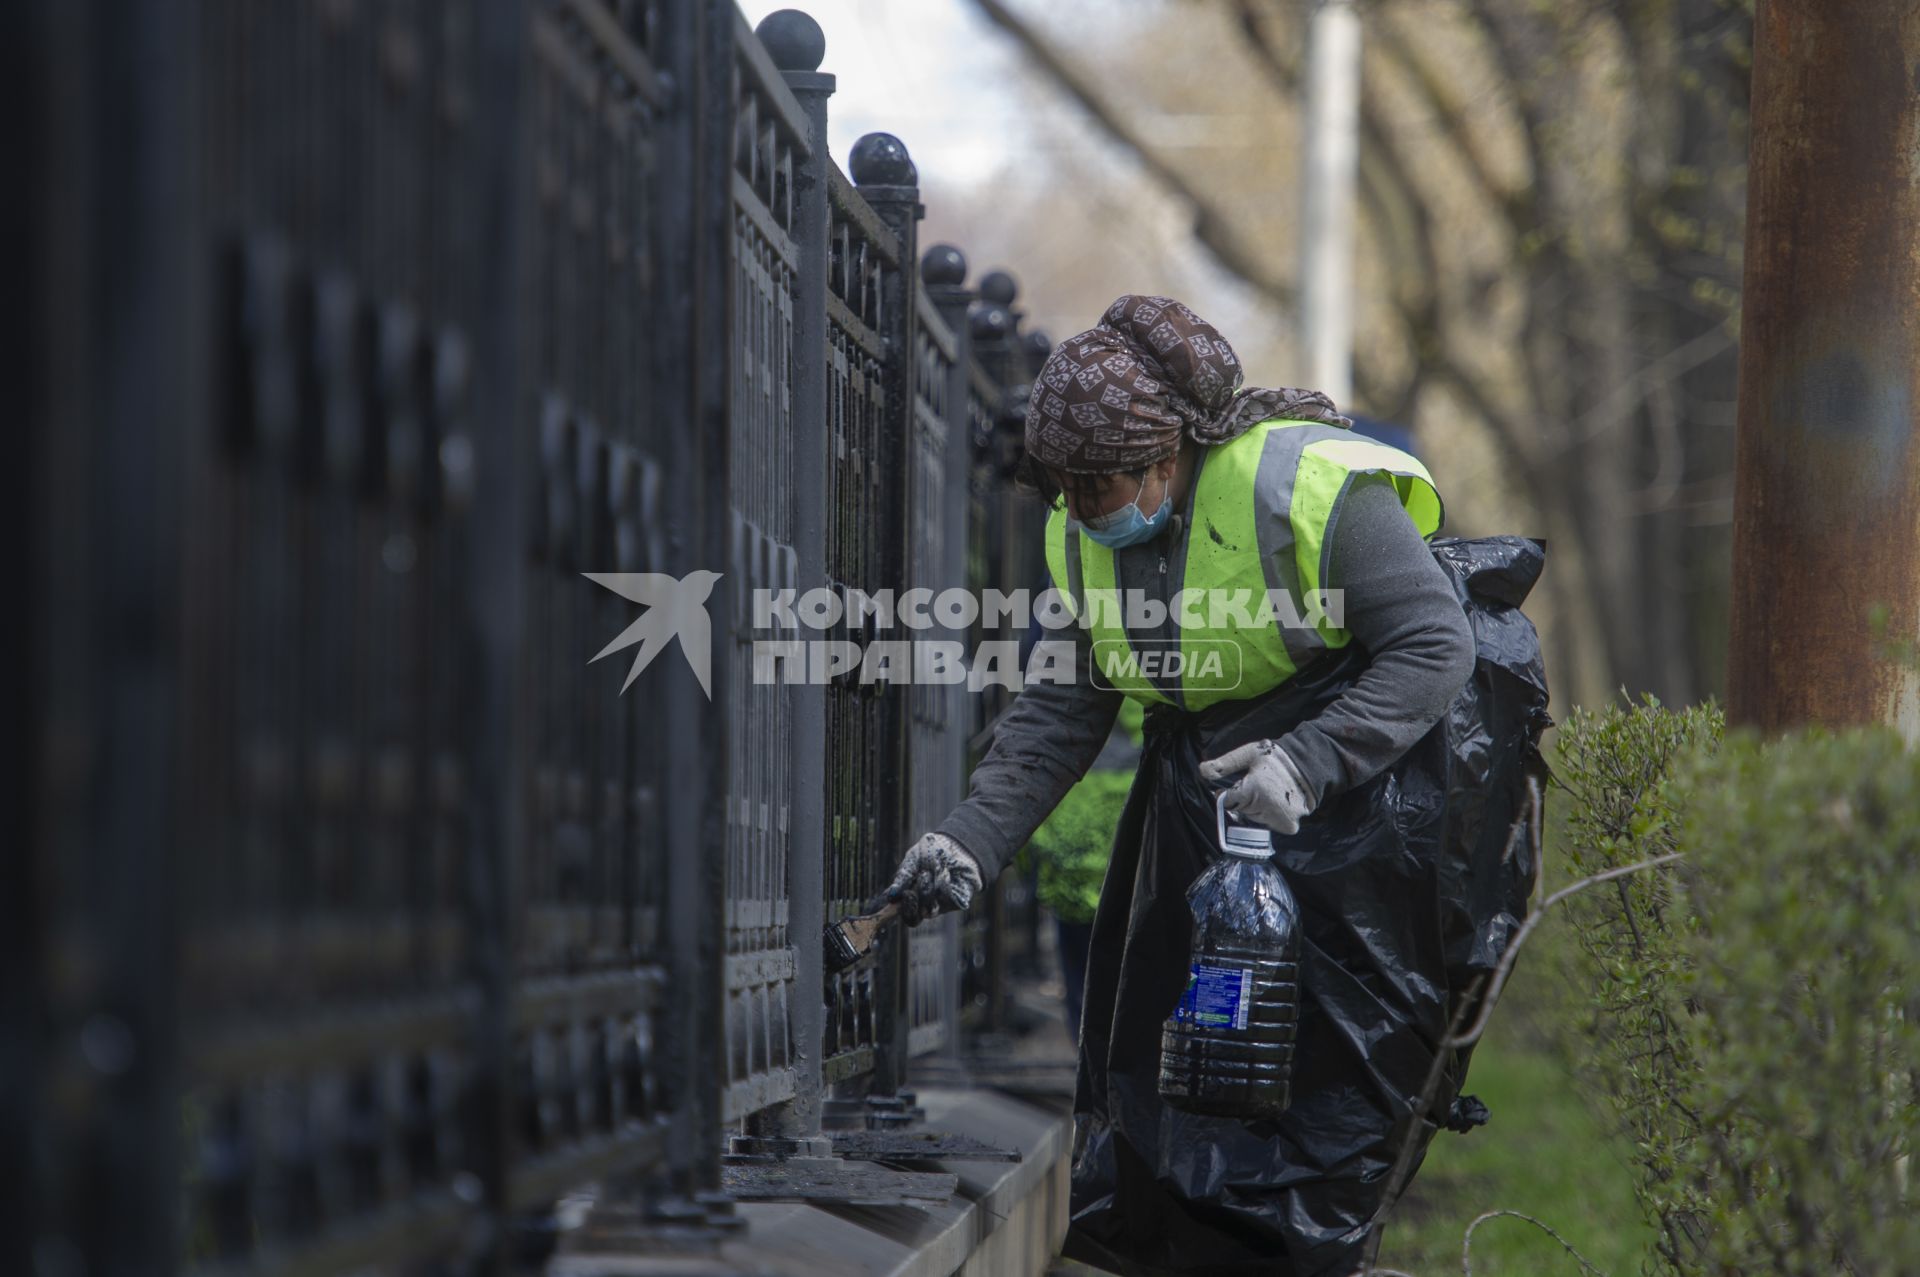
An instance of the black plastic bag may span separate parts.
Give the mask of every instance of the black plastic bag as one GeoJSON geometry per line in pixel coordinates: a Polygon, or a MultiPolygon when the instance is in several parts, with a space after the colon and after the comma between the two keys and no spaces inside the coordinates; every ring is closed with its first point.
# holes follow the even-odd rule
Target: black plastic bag
{"type": "Polygon", "coordinates": [[[1537,633],[1519,608],[1544,567],[1544,543],[1516,537],[1467,540],[1444,538],[1432,542],[1436,557],[1447,571],[1474,631],[1477,658],[1470,684],[1453,703],[1445,720],[1451,767],[1448,804],[1449,829],[1442,852],[1441,885],[1450,984],[1457,999],[1469,996],[1477,979],[1490,976],[1522,923],[1540,870],[1539,849],[1531,837],[1513,837],[1514,825],[1527,810],[1529,779],[1543,796],[1548,770],[1537,744],[1552,720],[1547,711],[1548,694],[1537,633]]]}
{"type": "Polygon", "coordinates": [[[1246,1121],[1185,1113],[1162,1104],[1157,1089],[1161,1027],[1186,985],[1191,923],[1184,892],[1214,854],[1214,794],[1198,774],[1199,763],[1247,741],[1277,737],[1331,703],[1368,665],[1357,643],[1327,655],[1268,696],[1188,714],[1162,706],[1148,712],[1146,748],[1120,824],[1092,935],[1075,1103],[1076,1145],[1067,1256],[1124,1274],[1192,1273],[1316,1277],[1353,1271],[1403,1138],[1425,1146],[1457,1094],[1466,1060],[1455,1061],[1430,1113],[1412,1112],[1450,1019],[1524,917],[1539,859],[1530,831],[1507,837],[1532,780],[1545,776],[1537,741],[1549,722],[1543,665],[1535,629],[1517,609],[1544,565],[1542,542],[1506,537],[1432,542],[1435,555],[1457,588],[1476,635],[1477,669],[1448,714],[1388,770],[1324,804],[1292,837],[1276,836],[1276,860],[1303,909],[1302,1003],[1290,1109],[1278,1119],[1246,1121]]]}

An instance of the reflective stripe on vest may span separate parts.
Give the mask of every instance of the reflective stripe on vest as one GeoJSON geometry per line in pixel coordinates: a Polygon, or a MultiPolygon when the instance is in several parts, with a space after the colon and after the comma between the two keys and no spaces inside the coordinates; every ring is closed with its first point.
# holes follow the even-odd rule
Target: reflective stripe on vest
{"type": "Polygon", "coordinates": [[[1087,625],[1099,679],[1143,703],[1178,703],[1193,711],[1218,702],[1256,697],[1283,683],[1322,649],[1344,647],[1352,635],[1329,619],[1319,592],[1327,578],[1331,536],[1347,491],[1358,473],[1386,473],[1423,538],[1436,534],[1445,518],[1441,499],[1426,468],[1409,453],[1319,422],[1268,421],[1227,443],[1201,451],[1183,547],[1167,548],[1161,539],[1115,552],[1092,541],[1058,505],[1049,520],[1046,543],[1050,571],[1070,610],[1087,625]],[[1179,581],[1164,584],[1160,602],[1173,608],[1178,624],[1177,684],[1156,686],[1148,673],[1173,659],[1164,644],[1130,635],[1115,590],[1119,555],[1183,560],[1179,581]]]}

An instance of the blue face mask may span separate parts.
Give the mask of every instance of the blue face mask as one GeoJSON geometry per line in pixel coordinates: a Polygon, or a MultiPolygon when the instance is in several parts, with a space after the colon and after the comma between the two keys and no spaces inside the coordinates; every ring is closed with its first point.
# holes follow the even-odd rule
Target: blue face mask
{"type": "Polygon", "coordinates": [[[1082,523],[1083,531],[1098,543],[1110,549],[1116,549],[1136,544],[1151,538],[1166,524],[1171,512],[1170,492],[1163,491],[1163,500],[1152,516],[1144,515],[1138,506],[1139,494],[1130,504],[1082,523]]]}

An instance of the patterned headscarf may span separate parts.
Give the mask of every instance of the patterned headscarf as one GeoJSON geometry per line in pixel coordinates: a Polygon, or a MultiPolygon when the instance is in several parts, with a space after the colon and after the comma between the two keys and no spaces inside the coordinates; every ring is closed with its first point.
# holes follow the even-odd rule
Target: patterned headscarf
{"type": "Polygon", "coordinates": [[[1203,444],[1226,443],[1265,419],[1283,417],[1352,426],[1323,393],[1300,389],[1239,388],[1245,374],[1231,346],[1218,331],[1183,304],[1165,297],[1129,294],[1114,301],[1096,326],[1059,344],[1048,357],[1032,387],[1025,429],[1026,450],[1040,464],[1069,473],[1102,474],[1138,470],[1177,451],[1183,435],[1203,444]]]}

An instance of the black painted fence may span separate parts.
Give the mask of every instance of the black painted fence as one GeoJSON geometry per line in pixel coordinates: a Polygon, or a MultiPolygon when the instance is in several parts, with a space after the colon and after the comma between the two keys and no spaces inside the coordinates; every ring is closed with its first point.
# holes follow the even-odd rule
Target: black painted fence
{"type": "Polygon", "coordinates": [[[751,589],[1034,586],[1040,574],[1037,511],[1007,488],[1027,381],[1046,341],[1020,335],[1004,276],[970,291],[958,252],[920,249],[914,165],[885,134],[862,139],[843,174],[823,142],[832,87],[811,21],[778,14],[758,37],[727,3],[206,0],[178,5],[32,0],[7,18],[13,134],[28,199],[16,214],[26,450],[6,480],[26,563],[25,653],[8,670],[26,761],[9,779],[27,831],[4,894],[4,1131],[30,1172],[0,1238],[0,1270],[43,1274],[499,1271],[540,1252],[557,1198],[597,1180],[665,1228],[725,1227],[717,1170],[729,1136],[800,1148],[827,1123],[898,1118],[915,1055],[957,1050],[961,1024],[997,1025],[1008,964],[1031,952],[1031,894],[998,890],[976,918],[920,928],[830,983],[821,973],[820,926],[874,894],[907,841],[953,803],[1003,696],[935,686],[753,686],[751,589]],[[635,648],[588,663],[641,609],[582,573],[713,573],[711,700],[673,648],[622,689],[635,648]]]}

